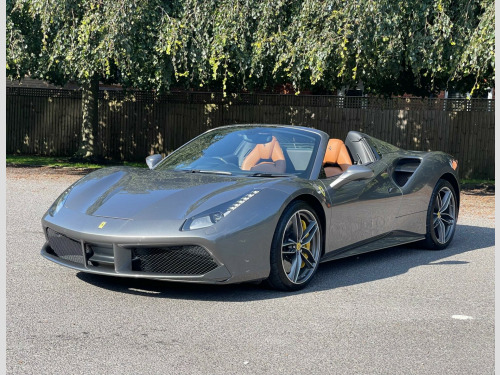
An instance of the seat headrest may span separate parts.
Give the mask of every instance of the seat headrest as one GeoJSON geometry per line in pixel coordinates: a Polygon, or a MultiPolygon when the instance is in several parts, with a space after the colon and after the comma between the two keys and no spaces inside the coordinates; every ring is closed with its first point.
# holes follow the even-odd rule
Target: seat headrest
{"type": "Polygon", "coordinates": [[[249,154],[245,158],[240,169],[245,170],[249,170],[255,166],[263,160],[271,160],[275,163],[279,161],[285,162],[284,154],[276,138],[273,136],[271,141],[267,143],[263,144],[257,144],[249,154]]]}
{"type": "Polygon", "coordinates": [[[327,148],[323,162],[323,164],[328,163],[334,164],[338,164],[343,170],[347,169],[352,163],[349,153],[345,145],[342,140],[338,139],[330,139],[328,143],[327,148]]]}

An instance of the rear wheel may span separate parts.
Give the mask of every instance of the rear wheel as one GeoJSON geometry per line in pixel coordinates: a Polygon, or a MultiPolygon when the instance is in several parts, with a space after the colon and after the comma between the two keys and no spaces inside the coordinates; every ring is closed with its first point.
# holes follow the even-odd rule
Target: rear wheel
{"type": "Polygon", "coordinates": [[[440,179],[436,185],[433,191],[429,205],[427,215],[427,228],[426,237],[424,241],[424,246],[433,250],[438,250],[445,249],[451,241],[455,232],[458,213],[458,209],[456,193],[452,185],[448,181],[440,179]]]}
{"type": "Polygon", "coordinates": [[[321,253],[321,232],[320,223],[316,214],[312,208],[304,202],[298,201],[287,208],[280,219],[278,223],[271,247],[270,262],[271,268],[270,275],[267,281],[270,286],[276,289],[288,291],[298,290],[304,287],[309,283],[316,271],[318,266],[321,253]]]}

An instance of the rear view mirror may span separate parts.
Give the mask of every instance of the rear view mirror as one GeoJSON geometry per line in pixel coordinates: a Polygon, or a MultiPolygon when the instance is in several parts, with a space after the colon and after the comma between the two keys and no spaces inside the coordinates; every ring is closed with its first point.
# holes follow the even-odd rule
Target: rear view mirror
{"type": "Polygon", "coordinates": [[[152,169],[163,159],[161,155],[159,154],[156,154],[146,157],[146,163],[150,169],[152,169]]]}
{"type": "Polygon", "coordinates": [[[362,165],[352,165],[343,173],[335,180],[330,184],[330,188],[338,188],[352,181],[368,179],[374,176],[373,170],[366,166],[362,165]]]}
{"type": "Polygon", "coordinates": [[[268,143],[272,141],[272,136],[270,133],[266,132],[254,132],[250,131],[243,135],[244,140],[245,140],[251,143],[260,144],[264,144],[268,143]]]}

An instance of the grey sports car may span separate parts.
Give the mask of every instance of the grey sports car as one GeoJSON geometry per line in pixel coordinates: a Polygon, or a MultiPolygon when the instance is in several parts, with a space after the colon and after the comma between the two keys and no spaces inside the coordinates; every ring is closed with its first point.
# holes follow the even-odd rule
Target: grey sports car
{"type": "Polygon", "coordinates": [[[117,276],[218,284],[263,280],[276,289],[295,290],[302,288],[309,282],[322,262],[416,241],[431,249],[443,249],[449,245],[454,235],[459,208],[458,162],[446,153],[406,151],[357,131],[349,131],[345,140],[329,138],[328,134],[315,129],[295,126],[260,125],[234,125],[209,130],[184,145],[163,159],[160,155],[149,156],[146,160],[150,168],[114,167],[98,170],[82,178],[61,194],[43,217],[42,224],[46,239],[41,255],[61,265],[85,272],[117,276]]]}

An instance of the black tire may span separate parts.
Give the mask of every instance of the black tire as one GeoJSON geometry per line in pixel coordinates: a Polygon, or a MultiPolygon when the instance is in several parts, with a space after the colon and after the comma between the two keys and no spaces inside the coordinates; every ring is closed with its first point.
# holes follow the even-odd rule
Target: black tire
{"type": "Polygon", "coordinates": [[[322,237],[321,224],[315,211],[306,203],[302,201],[296,201],[286,208],[279,221],[272,242],[270,254],[270,274],[266,284],[275,289],[285,291],[293,291],[302,289],[311,281],[318,267],[322,248],[322,237]]]}
{"type": "Polygon", "coordinates": [[[456,228],[456,223],[458,216],[458,206],[457,193],[452,185],[446,180],[440,179],[435,186],[428,206],[426,224],[426,234],[425,239],[421,243],[423,247],[432,250],[442,250],[448,247],[454,236],[456,228]],[[447,199],[448,204],[445,203],[447,199]]]}

